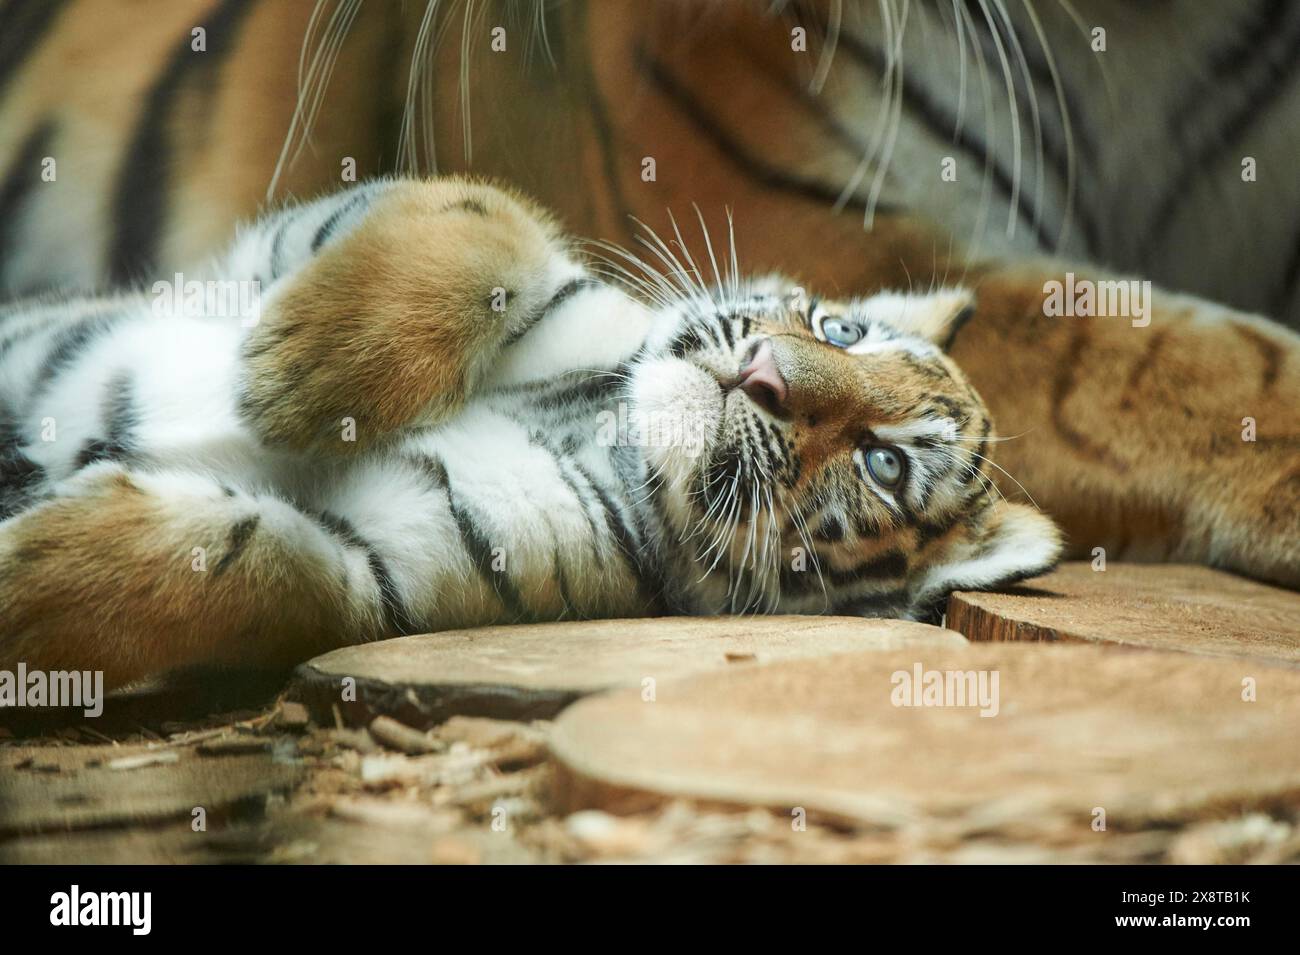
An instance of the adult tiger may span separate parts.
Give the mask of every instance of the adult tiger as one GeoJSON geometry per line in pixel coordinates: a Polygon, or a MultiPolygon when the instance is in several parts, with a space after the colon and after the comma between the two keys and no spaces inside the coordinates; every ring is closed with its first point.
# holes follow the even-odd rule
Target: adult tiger
{"type": "MultiPolygon", "coordinates": [[[[856,292],[959,278],[978,292],[979,308],[950,345],[1010,441],[999,447],[999,463],[1068,530],[1073,553],[1208,562],[1294,585],[1300,582],[1300,340],[1273,322],[1156,288],[1147,322],[1045,315],[1045,282],[1066,278],[1067,267],[1045,256],[1102,263],[1294,323],[1300,318],[1295,219],[1276,210],[1296,208],[1295,124],[1273,121],[1294,109],[1300,7],[1272,0],[1212,11],[1191,0],[1149,6],[1097,0],[1082,5],[973,2],[751,4],[599,2],[370,4],[216,0],[124,5],[95,0],[10,0],[0,11],[0,275],[8,292],[153,280],[208,254],[268,196],[310,196],[336,187],[344,170],[361,176],[390,169],[492,172],[538,196],[580,234],[626,239],[629,212],[659,226],[666,210],[698,201],[712,223],[733,206],[746,269],[795,272],[811,286],[856,292]]],[[[1105,278],[1097,267],[1079,267],[1074,280],[1105,278]]]]}

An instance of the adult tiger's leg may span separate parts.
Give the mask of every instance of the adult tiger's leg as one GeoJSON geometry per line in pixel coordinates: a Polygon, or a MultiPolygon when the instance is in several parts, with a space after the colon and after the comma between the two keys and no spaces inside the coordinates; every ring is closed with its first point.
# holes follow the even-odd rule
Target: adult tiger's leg
{"type": "MultiPolygon", "coordinates": [[[[1066,280],[1063,269],[1023,265],[991,269],[972,279],[979,303],[976,316],[960,330],[950,350],[987,402],[1001,434],[1015,437],[998,445],[995,459],[1006,471],[999,484],[1008,495],[1021,493],[1016,481],[1067,530],[1071,555],[1085,557],[1101,546],[1109,557],[1206,563],[1292,586],[1300,584],[1300,336],[1271,322],[1198,299],[1153,289],[1148,317],[1054,317],[1045,313],[1046,283],[1066,280]]],[[[1074,283],[1111,278],[1097,273],[1079,273],[1074,283]]]]}

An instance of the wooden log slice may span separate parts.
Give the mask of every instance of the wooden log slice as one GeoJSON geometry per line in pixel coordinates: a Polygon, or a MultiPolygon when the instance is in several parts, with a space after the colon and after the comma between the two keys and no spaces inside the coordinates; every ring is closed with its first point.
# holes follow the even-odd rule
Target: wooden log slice
{"type": "Polygon", "coordinates": [[[986,832],[1069,832],[1086,839],[1098,808],[1104,810],[1109,831],[1137,829],[1156,822],[1300,802],[1300,673],[1290,668],[1160,651],[1136,653],[1094,646],[1030,646],[1009,643],[818,657],[704,674],[663,689],[651,703],[633,689],[587,698],[564,711],[553,728],[552,753],[557,766],[556,797],[562,812],[591,807],[624,814],[678,798],[708,805],[755,806],[869,826],[892,828],[960,819],[965,829],[986,832]],[[970,671],[998,677],[997,715],[984,718],[974,706],[895,706],[903,681],[918,665],[925,671],[970,671]]]}
{"type": "Polygon", "coordinates": [[[933,648],[965,645],[965,640],[951,631],[918,623],[843,617],[776,616],[699,618],[674,617],[491,627],[406,637],[332,651],[298,668],[290,692],[309,706],[317,720],[332,721],[335,708],[345,721],[358,726],[383,713],[412,726],[425,727],[458,715],[519,719],[550,718],[584,695],[618,686],[661,687],[702,671],[856,650],[882,650],[910,646],[933,648]],[[355,680],[355,699],[344,699],[343,680],[355,680]]]}
{"type": "Polygon", "coordinates": [[[1247,656],[1300,665],[1300,594],[1199,566],[1109,563],[1105,572],[1094,571],[1089,563],[1067,563],[1054,572],[1002,593],[954,592],[948,604],[946,625],[974,641],[1077,641],[1174,650],[1214,655],[1247,656]]]}

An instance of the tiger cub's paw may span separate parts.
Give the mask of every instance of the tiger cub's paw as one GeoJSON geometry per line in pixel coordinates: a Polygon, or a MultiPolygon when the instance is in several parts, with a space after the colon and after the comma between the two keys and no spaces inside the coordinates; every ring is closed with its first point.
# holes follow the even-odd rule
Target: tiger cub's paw
{"type": "Polygon", "coordinates": [[[397,184],[378,198],[355,230],[335,241],[278,289],[244,346],[240,409],[266,444],[294,449],[344,453],[374,446],[402,429],[438,423],[462,405],[502,349],[527,332],[556,292],[580,275],[554,222],[531,203],[490,186],[451,179],[397,184]]]}

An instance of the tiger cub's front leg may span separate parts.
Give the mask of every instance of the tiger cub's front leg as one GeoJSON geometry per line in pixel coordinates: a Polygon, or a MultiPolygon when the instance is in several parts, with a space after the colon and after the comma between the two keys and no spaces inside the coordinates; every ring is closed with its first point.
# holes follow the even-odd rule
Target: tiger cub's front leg
{"type": "MultiPolygon", "coordinates": [[[[302,451],[347,452],[372,447],[404,429],[437,423],[462,405],[503,348],[522,336],[546,313],[546,306],[583,277],[554,222],[530,202],[491,186],[458,179],[399,181],[372,186],[363,212],[347,227],[334,230],[328,217],[311,243],[311,256],[272,288],[259,322],[242,348],[240,410],[265,444],[302,451]]],[[[335,217],[346,217],[351,199],[342,196],[335,217]]]]}

